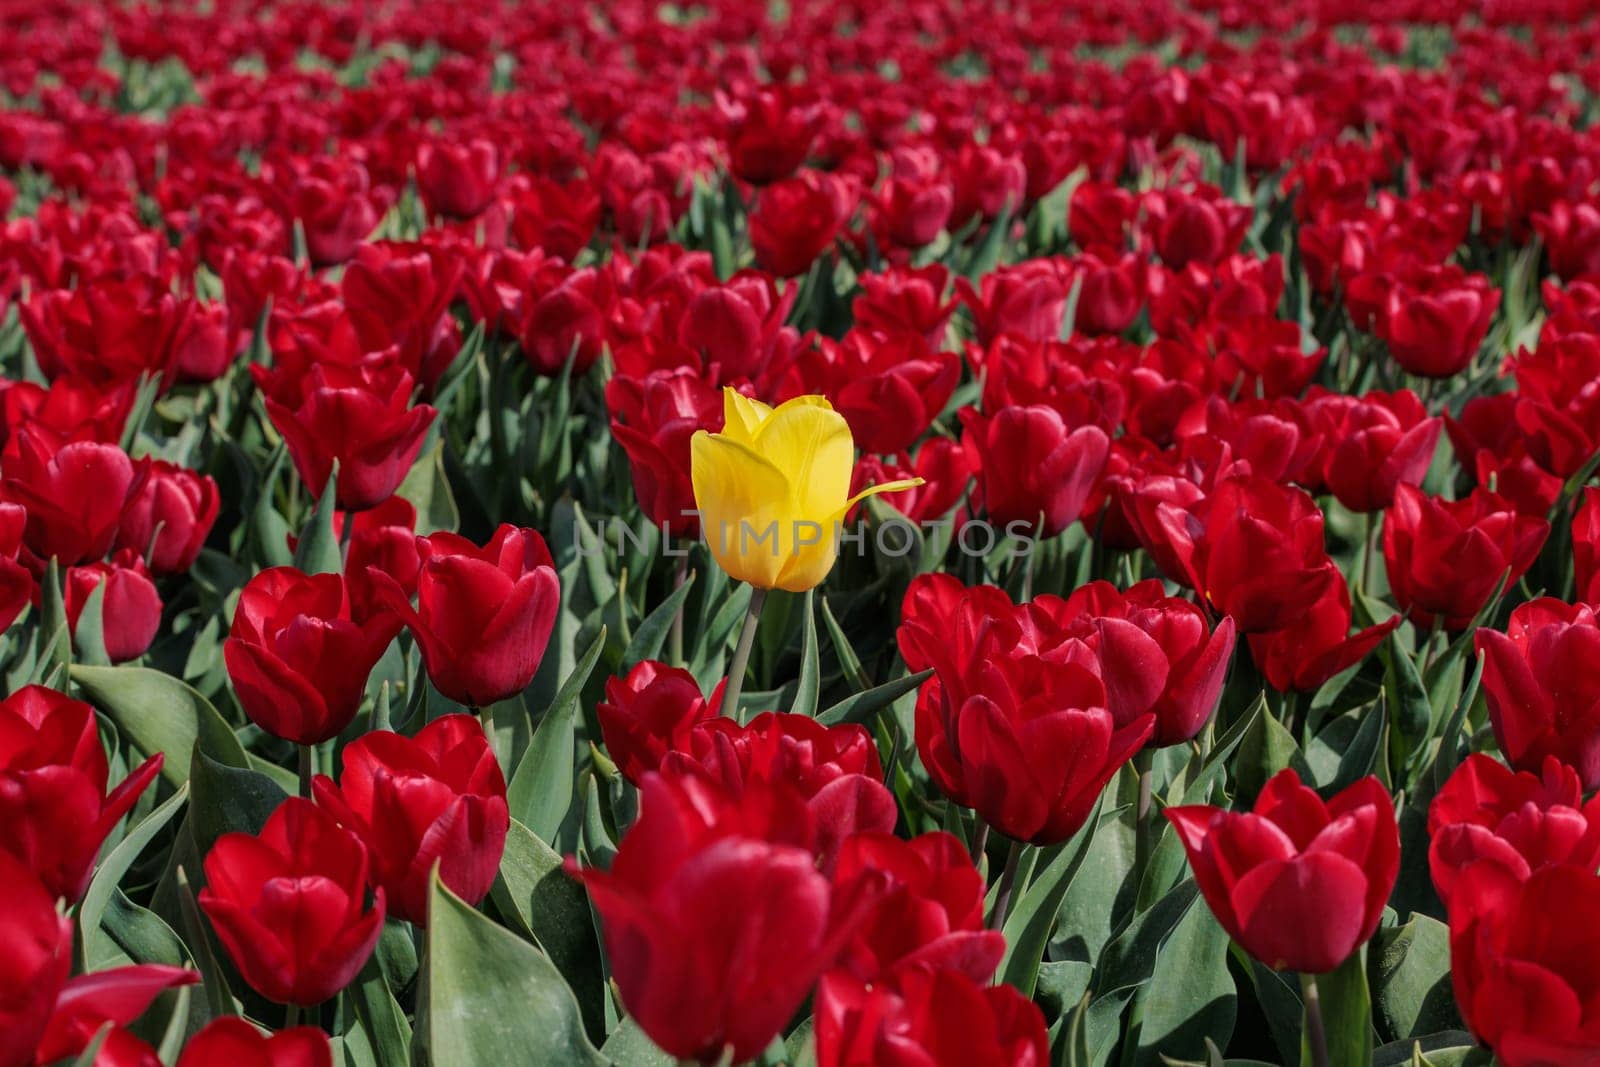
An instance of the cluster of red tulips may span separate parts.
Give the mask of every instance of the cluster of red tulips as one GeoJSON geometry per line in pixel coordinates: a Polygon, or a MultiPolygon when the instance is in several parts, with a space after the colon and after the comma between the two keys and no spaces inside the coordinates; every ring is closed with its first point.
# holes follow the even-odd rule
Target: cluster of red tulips
{"type": "Polygon", "coordinates": [[[1249,1064],[1567,1067],[1599,1059],[1600,620],[1600,18],[1585,1],[928,0],[466,5],[427,0],[106,3],[0,0],[0,882],[0,1067],[785,1064],[842,1067],[1249,1064]]]}

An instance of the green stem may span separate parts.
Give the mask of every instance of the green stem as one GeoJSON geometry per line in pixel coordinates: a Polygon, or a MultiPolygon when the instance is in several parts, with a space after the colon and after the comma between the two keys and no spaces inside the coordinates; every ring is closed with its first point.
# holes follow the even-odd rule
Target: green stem
{"type": "Polygon", "coordinates": [[[739,718],[738,703],[748,665],[759,618],[769,591],[761,588],[753,588],[750,602],[727,679],[719,714],[724,717],[739,718]]]}
{"type": "Polygon", "coordinates": [[[991,929],[999,930],[1003,928],[1009,909],[1017,873],[1024,845],[1021,841],[1013,841],[1011,845],[999,883],[993,912],[989,924],[991,929]]]}
{"type": "Polygon", "coordinates": [[[286,1006],[284,1029],[296,1027],[301,1024],[303,1011],[300,1005],[291,1004],[286,1006]]]}
{"type": "Polygon", "coordinates": [[[300,797],[309,799],[312,794],[311,783],[315,773],[315,749],[312,745],[300,744],[298,748],[298,776],[299,786],[298,793],[300,797]]]}
{"type": "Polygon", "coordinates": [[[1367,512],[1364,517],[1362,553],[1359,586],[1363,594],[1371,597],[1371,567],[1374,545],[1377,533],[1378,512],[1367,512]]]}
{"type": "Polygon", "coordinates": [[[975,815],[975,824],[971,852],[973,863],[981,869],[990,833],[990,825],[979,815],[975,815]]]}
{"type": "MultiPolygon", "coordinates": [[[[674,666],[681,667],[686,666],[684,659],[684,605],[680,604],[674,614],[669,632],[668,654],[670,663],[674,666]]],[[[687,577],[688,555],[686,551],[676,562],[674,576],[674,592],[682,587],[687,577]]]]}
{"type": "Polygon", "coordinates": [[[1153,749],[1147,747],[1142,749],[1135,755],[1133,763],[1138,776],[1138,794],[1135,830],[1135,859],[1133,875],[1133,883],[1136,896],[1142,892],[1142,884],[1148,870],[1151,855],[1153,851],[1155,835],[1152,823],[1153,805],[1153,749]]]}
{"type": "Polygon", "coordinates": [[[1315,974],[1301,973],[1300,977],[1304,1007],[1305,1035],[1314,1067],[1331,1067],[1320,1003],[1320,997],[1315,974]]]}

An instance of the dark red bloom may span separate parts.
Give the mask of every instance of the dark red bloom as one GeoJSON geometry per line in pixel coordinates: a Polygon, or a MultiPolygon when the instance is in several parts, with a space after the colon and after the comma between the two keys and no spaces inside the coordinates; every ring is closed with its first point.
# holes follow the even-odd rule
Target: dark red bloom
{"type": "Polygon", "coordinates": [[[27,865],[0,848],[0,876],[7,888],[7,905],[0,909],[0,1065],[24,1067],[33,1063],[35,1049],[46,1028],[58,994],[71,972],[73,951],[73,919],[57,911],[55,893],[45,888],[27,865]]]}
{"type": "Polygon", "coordinates": [[[1105,465],[1110,443],[1108,435],[1096,425],[1071,426],[1054,407],[1038,404],[1006,407],[989,416],[967,408],[959,412],[965,433],[963,443],[978,472],[973,506],[981,508],[994,524],[1024,527],[1042,539],[1056,535],[1078,519],[1105,465]]]}
{"type": "Polygon", "coordinates": [[[469,904],[476,905],[487,895],[500,866],[509,820],[504,776],[479,722],[470,715],[452,714],[435,719],[411,738],[384,730],[367,733],[344,747],[338,785],[325,775],[313,780],[315,801],[361,838],[371,856],[371,882],[387,896],[391,915],[421,925],[426,924],[429,881],[436,863],[444,886],[469,904]]]}
{"type": "Polygon", "coordinates": [[[92,707],[55,691],[35,685],[22,688],[0,702],[0,851],[8,852],[33,870],[52,895],[76,902],[87,888],[102,841],[161,770],[164,755],[157,753],[135,768],[107,795],[109,770],[92,707]]]}
{"type": "Polygon", "coordinates": [[[1586,605],[1570,605],[1550,597],[1524,603],[1513,611],[1505,634],[1483,627],[1475,634],[1475,645],[1484,662],[1482,683],[1490,718],[1499,747],[1513,768],[1537,774],[1550,756],[1576,770],[1586,790],[1600,787],[1600,679],[1592,668],[1600,651],[1600,627],[1593,608],[1586,605]]]}
{"type": "Polygon", "coordinates": [[[64,602],[71,634],[77,637],[79,620],[91,594],[104,583],[100,620],[105,651],[113,664],[135,659],[148,649],[159,631],[163,608],[162,600],[142,560],[130,550],[124,549],[116,554],[110,562],[100,562],[69,568],[65,574],[64,602]]]}
{"type": "Polygon", "coordinates": [[[240,705],[255,723],[268,732],[299,744],[317,744],[336,736],[350,724],[360,708],[369,674],[400,627],[397,618],[387,613],[358,622],[353,618],[345,581],[337,574],[306,575],[292,567],[275,567],[256,574],[241,592],[223,654],[240,705]]]}
{"type": "Polygon", "coordinates": [[[317,1026],[292,1027],[270,1034],[264,1034],[244,1018],[237,1016],[223,1016],[208,1023],[186,1043],[176,1067],[332,1067],[332,1053],[327,1035],[317,1026]]]}
{"type": "Polygon", "coordinates": [[[160,1063],[154,1049],[124,1028],[146,1011],[158,995],[173,987],[199,983],[201,974],[191,969],[159,964],[142,964],[104,969],[69,979],[58,994],[48,1025],[34,1053],[34,1063],[43,1064],[69,1061],[83,1053],[104,1028],[106,1035],[97,1053],[96,1062],[111,1065],[152,1065],[160,1063]]]}
{"type": "Polygon", "coordinates": [[[332,815],[307,800],[293,797],[284,800],[268,819],[260,834],[228,833],[218,838],[204,860],[206,883],[197,900],[241,975],[262,996],[279,1003],[309,1006],[321,1003],[348,985],[370,957],[383,926],[385,894],[380,886],[369,909],[365,904],[369,854],[356,834],[339,826],[332,815]]]}
{"type": "Polygon", "coordinates": [[[135,464],[137,486],[120,518],[115,544],[119,548],[130,549],[146,561],[156,574],[183,573],[192,565],[211,530],[219,511],[220,499],[216,482],[209,476],[161,460],[146,458],[135,464]]]}
{"type": "Polygon", "coordinates": [[[824,337],[815,348],[803,350],[780,387],[779,400],[804,394],[824,394],[850,425],[855,445],[864,452],[884,454],[907,450],[943,411],[961,377],[960,359],[954,352],[931,350],[920,333],[872,334],[853,329],[837,342],[824,337]]]}
{"type": "Polygon", "coordinates": [[[488,205],[493,197],[500,170],[500,154],[493,140],[481,136],[457,141],[439,138],[426,139],[417,149],[416,170],[417,186],[424,202],[433,213],[453,218],[467,219],[479,215],[488,205]]]}
{"type": "Polygon", "coordinates": [[[758,264],[780,277],[795,277],[805,273],[817,259],[829,250],[854,211],[860,194],[845,178],[808,168],[761,190],[748,220],[750,242],[758,264]]]}
{"type": "Polygon", "coordinates": [[[0,459],[5,474],[0,480],[0,494],[28,510],[23,544],[41,562],[53,557],[65,566],[97,560],[110,552],[128,499],[139,487],[135,469],[127,454],[115,445],[84,441],[54,447],[46,435],[24,428],[14,433],[0,459]]]}
{"type": "Polygon", "coordinates": [[[709,701],[690,672],[647,659],[633,667],[625,678],[608,678],[605,687],[605,699],[597,705],[596,711],[607,751],[625,779],[638,786],[646,773],[657,770],[668,751],[687,751],[692,729],[701,722],[718,714],[724,682],[720,682],[709,701]]]}
{"type": "Polygon", "coordinates": [[[690,439],[697,430],[717,431],[722,426],[723,402],[720,391],[704,380],[697,369],[683,367],[651,371],[640,380],[618,374],[607,383],[605,392],[612,434],[628,455],[635,494],[644,515],[667,531],[689,539],[698,535],[699,525],[690,474],[690,439]]]}
{"type": "Polygon", "coordinates": [[[1325,803],[1314,791],[1302,785],[1294,770],[1283,770],[1266,784],[1250,813],[1237,813],[1202,805],[1167,808],[1165,813],[1183,844],[1203,896],[1222,927],[1253,956],[1270,967],[1317,974],[1334,970],[1375,933],[1399,869],[1399,839],[1392,799],[1377,778],[1364,777],[1325,803]]]}
{"type": "Polygon", "coordinates": [[[486,707],[520,692],[530,683],[543,656],[559,608],[560,590],[552,560],[542,537],[533,531],[502,524],[488,544],[481,548],[457,534],[442,531],[416,541],[421,560],[416,609],[398,586],[369,569],[378,596],[411,631],[421,651],[430,681],[444,696],[470,707],[486,707]]]}

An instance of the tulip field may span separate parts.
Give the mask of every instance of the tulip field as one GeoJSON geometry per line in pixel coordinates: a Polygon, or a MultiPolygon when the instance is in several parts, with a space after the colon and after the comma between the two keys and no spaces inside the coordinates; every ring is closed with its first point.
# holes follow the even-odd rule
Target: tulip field
{"type": "Polygon", "coordinates": [[[0,0],[0,1067],[1578,1067],[1600,1065],[1600,571],[1600,12],[1590,0],[485,0],[0,0]]]}

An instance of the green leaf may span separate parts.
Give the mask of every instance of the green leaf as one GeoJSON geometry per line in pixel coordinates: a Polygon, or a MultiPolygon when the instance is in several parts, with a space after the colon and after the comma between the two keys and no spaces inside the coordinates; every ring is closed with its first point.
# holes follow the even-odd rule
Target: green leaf
{"type": "Polygon", "coordinates": [[[604,1056],[612,1063],[626,1067],[675,1067],[680,1061],[657,1047],[631,1017],[623,1020],[606,1041],[602,1049],[604,1056]]]}
{"type": "Polygon", "coordinates": [[[1454,1002],[1450,971],[1449,929],[1444,923],[1417,912],[1404,926],[1380,928],[1371,945],[1375,1013],[1385,1031],[1398,1039],[1414,1038],[1438,1031],[1461,1028],[1462,1024],[1454,1002]]]}
{"type": "Polygon", "coordinates": [[[417,534],[423,536],[440,531],[455,531],[460,526],[460,512],[451,491],[445,468],[445,446],[442,438],[437,438],[434,443],[412,467],[396,491],[396,495],[408,500],[417,510],[417,534]]]}
{"type": "Polygon", "coordinates": [[[1340,757],[1335,773],[1325,787],[1325,791],[1331,793],[1342,790],[1361,778],[1373,772],[1380,757],[1380,747],[1385,731],[1387,700],[1381,698],[1377,705],[1369,710],[1349,713],[1359,718],[1359,724],[1340,757]]]}
{"type": "Polygon", "coordinates": [[[848,696],[817,715],[818,721],[826,725],[833,725],[841,723],[862,723],[917,688],[933,674],[933,670],[926,670],[897,678],[868,690],[848,696]]]}
{"type": "Polygon", "coordinates": [[[587,1040],[576,1000],[552,962],[539,949],[480,915],[445,888],[435,872],[432,881],[421,992],[418,999],[418,1016],[425,1061],[443,1067],[500,1067],[521,1062],[603,1067],[609,1063],[587,1040]]]}
{"type": "Polygon", "coordinates": [[[513,819],[508,830],[504,855],[491,895],[499,912],[539,945],[573,988],[590,1034],[603,1033],[605,985],[596,936],[585,892],[579,883],[565,873],[562,857],[525,826],[513,819]]]}
{"type": "Polygon", "coordinates": [[[578,706],[581,693],[605,646],[606,632],[603,626],[593,643],[558,691],[552,704],[541,719],[508,787],[508,802],[512,816],[522,822],[542,840],[553,841],[574,801],[578,706]]]}
{"type": "Polygon", "coordinates": [[[1238,997],[1228,966],[1229,937],[1216,921],[1204,900],[1197,897],[1159,950],[1152,979],[1139,995],[1140,1022],[1135,1065],[1159,1065],[1161,1055],[1204,1057],[1207,1036],[1225,1045],[1234,1028],[1238,997]]]}
{"type": "Polygon", "coordinates": [[[1391,634],[1385,646],[1386,662],[1384,690],[1392,718],[1390,746],[1393,759],[1392,766],[1397,769],[1405,767],[1410,755],[1427,743],[1432,724],[1432,709],[1422,677],[1414,660],[1401,645],[1397,635],[1391,634]]]}
{"type": "Polygon", "coordinates": [[[288,547],[289,525],[274,505],[277,487],[288,459],[287,446],[281,440],[270,457],[267,467],[255,489],[257,497],[251,516],[251,534],[257,556],[265,566],[291,565],[294,559],[288,547]]]}
{"type": "Polygon", "coordinates": [[[1082,864],[1099,824],[1104,798],[1103,793],[1083,826],[1070,840],[1045,852],[1050,860],[1016,902],[1003,927],[1007,948],[998,972],[1002,980],[1016,987],[1026,996],[1032,997],[1037,980],[1039,966],[1068,889],[1082,864]]]}
{"type": "Polygon", "coordinates": [[[269,818],[289,795],[277,782],[258,771],[228,765],[211,758],[197,741],[191,761],[189,783],[194,799],[190,827],[198,853],[204,857],[218,838],[229,832],[258,834],[269,818]]]}
{"type": "Polygon", "coordinates": [[[101,920],[117,886],[138,857],[188,799],[188,787],[180,786],[177,791],[136,825],[99,864],[79,908],[78,925],[81,932],[80,961],[83,971],[91,971],[93,962],[105,958],[102,953],[110,950],[105,932],[101,928],[101,920]]]}
{"type": "Polygon", "coordinates": [[[71,647],[70,628],[64,602],[61,569],[53,556],[48,562],[41,584],[41,609],[37,633],[38,649],[31,681],[48,685],[57,670],[67,670],[71,662],[71,647]]]}
{"type": "Polygon", "coordinates": [[[79,662],[94,665],[109,666],[111,661],[105,647],[103,610],[107,581],[102,579],[95,586],[85,600],[72,638],[79,662]]]}
{"type": "Polygon", "coordinates": [[[691,571],[685,578],[662,602],[643,619],[635,630],[623,655],[619,673],[625,674],[640,662],[649,659],[658,659],[673,623],[693,588],[696,575],[691,571]]]}
{"type": "Polygon", "coordinates": [[[820,682],[820,671],[818,641],[815,611],[815,589],[805,592],[803,607],[803,646],[796,694],[790,709],[792,713],[810,717],[816,716],[820,682]]]}
{"type": "Polygon", "coordinates": [[[1240,742],[1235,767],[1235,775],[1238,788],[1238,800],[1251,803],[1271,777],[1286,768],[1294,768],[1304,782],[1312,782],[1314,778],[1302,752],[1289,732],[1265,706],[1265,692],[1260,697],[1260,713],[1253,716],[1252,726],[1240,742]]]}
{"type": "Polygon", "coordinates": [[[343,570],[340,547],[340,532],[334,529],[334,513],[337,508],[338,463],[335,461],[326,485],[306,525],[300,532],[294,556],[294,566],[306,574],[339,573],[343,570]]]}
{"type": "Polygon", "coordinates": [[[871,683],[864,671],[859,657],[834,615],[827,598],[823,597],[820,602],[822,617],[837,659],[846,678],[857,691],[865,691],[871,688],[871,683]]]}
{"type": "MultiPolygon", "coordinates": [[[[1372,1067],[1374,1040],[1371,1005],[1367,981],[1363,948],[1335,970],[1315,977],[1330,1062],[1345,1067],[1372,1067]]],[[[1303,1028],[1301,1067],[1314,1067],[1310,1045],[1309,1028],[1303,1028]]]]}
{"type": "Polygon", "coordinates": [[[123,735],[145,756],[166,753],[161,775],[175,787],[189,780],[191,755],[197,740],[212,757],[228,765],[242,768],[251,765],[244,749],[224,719],[203,696],[178,679],[154,669],[129,666],[110,667],[74,665],[69,676],[81,688],[87,700],[107,715],[123,735]]]}
{"type": "Polygon", "coordinates": [[[378,1064],[408,1064],[411,1059],[412,1028],[386,980],[376,954],[367,960],[357,979],[348,990],[350,1001],[360,1022],[360,1028],[371,1043],[378,1064]]]}

